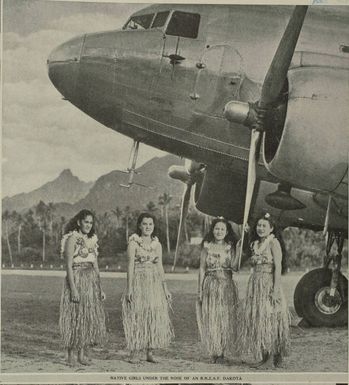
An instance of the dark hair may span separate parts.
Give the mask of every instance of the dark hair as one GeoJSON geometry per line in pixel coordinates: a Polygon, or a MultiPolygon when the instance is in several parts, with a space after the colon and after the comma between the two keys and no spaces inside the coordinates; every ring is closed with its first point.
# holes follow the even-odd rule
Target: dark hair
{"type": "Polygon", "coordinates": [[[210,227],[209,232],[205,235],[201,244],[203,246],[205,241],[206,242],[213,242],[215,239],[213,232],[214,228],[215,227],[217,223],[223,223],[226,225],[227,233],[224,239],[225,242],[234,246],[236,245],[237,241],[236,237],[232,229],[232,227],[230,223],[224,218],[218,217],[213,220],[210,227]]]}
{"type": "Polygon", "coordinates": [[[281,274],[285,274],[287,271],[287,253],[284,241],[282,235],[281,231],[278,226],[276,222],[271,216],[268,212],[265,214],[260,216],[256,221],[252,229],[250,237],[250,244],[259,239],[259,237],[256,230],[258,222],[262,219],[268,221],[271,227],[273,228],[272,233],[279,242],[281,247],[282,253],[282,255],[281,274]]]}
{"type": "Polygon", "coordinates": [[[78,222],[84,220],[87,216],[91,216],[93,218],[93,222],[92,227],[90,231],[87,235],[90,239],[95,233],[95,216],[93,212],[89,210],[85,209],[83,209],[74,216],[68,223],[65,228],[64,234],[66,234],[70,232],[75,230],[78,231],[80,227],[79,226],[78,222]]]}
{"type": "Polygon", "coordinates": [[[142,233],[140,229],[140,225],[143,219],[146,218],[151,218],[153,221],[154,225],[154,229],[151,235],[153,237],[155,237],[157,233],[156,220],[154,216],[152,214],[144,212],[140,214],[137,220],[136,228],[136,232],[140,237],[142,234],[142,233]]]}

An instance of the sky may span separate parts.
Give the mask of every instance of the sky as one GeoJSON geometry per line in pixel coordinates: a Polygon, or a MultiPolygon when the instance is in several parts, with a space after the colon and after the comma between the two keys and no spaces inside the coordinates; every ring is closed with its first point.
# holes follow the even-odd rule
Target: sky
{"type": "MultiPolygon", "coordinates": [[[[65,101],[49,80],[47,73],[46,60],[49,54],[57,45],[79,34],[120,28],[131,13],[145,6],[144,4],[132,4],[68,2],[45,0],[3,0],[3,69],[2,144],[2,197],[11,196],[18,193],[31,191],[47,182],[56,178],[63,169],[70,168],[74,175],[85,181],[92,181],[113,170],[127,168],[132,140],[100,124],[80,111],[69,102],[65,101]]],[[[141,144],[138,166],[155,156],[162,156],[166,153],[141,144]]]]}

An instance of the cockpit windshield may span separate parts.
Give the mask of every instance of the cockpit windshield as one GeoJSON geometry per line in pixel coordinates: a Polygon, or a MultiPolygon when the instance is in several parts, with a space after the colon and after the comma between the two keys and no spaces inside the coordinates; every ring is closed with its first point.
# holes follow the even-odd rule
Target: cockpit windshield
{"type": "Polygon", "coordinates": [[[123,28],[125,30],[143,30],[166,27],[165,33],[169,35],[196,39],[198,36],[200,21],[200,16],[199,14],[180,11],[172,11],[163,11],[141,15],[135,15],[130,18],[123,28]],[[171,12],[170,20],[168,20],[171,12]]]}
{"type": "Polygon", "coordinates": [[[161,28],[165,25],[170,12],[171,11],[164,11],[162,12],[158,12],[155,17],[153,22],[151,28],[161,28]]]}
{"type": "Polygon", "coordinates": [[[141,15],[132,16],[123,28],[125,30],[140,30],[149,29],[151,24],[154,17],[154,13],[151,14],[141,15]]]}

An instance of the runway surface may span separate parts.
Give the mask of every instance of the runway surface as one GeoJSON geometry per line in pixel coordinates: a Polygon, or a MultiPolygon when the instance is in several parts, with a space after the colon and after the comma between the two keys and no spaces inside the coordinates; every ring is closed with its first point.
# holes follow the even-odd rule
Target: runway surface
{"type": "MultiPolygon", "coordinates": [[[[151,364],[142,360],[137,366],[126,361],[127,353],[124,348],[125,344],[121,319],[121,298],[126,282],[125,273],[102,272],[102,283],[107,296],[105,305],[108,316],[109,343],[104,349],[94,349],[91,353],[93,361],[90,367],[79,366],[72,369],[65,364],[65,353],[61,348],[58,327],[59,303],[63,280],[65,273],[61,271],[20,271],[4,270],[2,276],[2,373],[19,373],[23,372],[38,373],[131,372],[151,372],[155,373],[170,372],[253,372],[249,365],[241,364],[236,357],[230,357],[227,363],[223,365],[211,364],[199,345],[195,313],[196,288],[197,278],[196,274],[166,274],[169,289],[173,294],[173,320],[176,336],[171,348],[156,352],[157,363],[151,364]]],[[[302,329],[298,327],[291,327],[292,349],[290,355],[276,372],[347,372],[348,348],[348,335],[347,328],[314,328],[302,329]]],[[[283,287],[291,310],[293,306],[293,289],[302,275],[298,273],[290,273],[282,278],[283,287]]],[[[242,300],[246,289],[248,273],[240,273],[235,276],[242,300]]]]}

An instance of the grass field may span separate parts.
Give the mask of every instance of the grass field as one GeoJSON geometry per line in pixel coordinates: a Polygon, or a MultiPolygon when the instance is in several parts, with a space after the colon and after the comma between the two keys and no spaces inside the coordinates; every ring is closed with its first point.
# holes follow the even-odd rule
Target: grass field
{"type": "MultiPolygon", "coordinates": [[[[2,373],[21,372],[115,372],[248,372],[254,371],[247,364],[243,365],[233,358],[225,365],[214,365],[209,363],[209,359],[200,348],[195,315],[196,283],[196,276],[169,276],[168,285],[174,297],[173,308],[173,320],[176,336],[175,340],[169,349],[156,352],[159,362],[153,365],[142,360],[140,364],[133,365],[125,361],[127,353],[124,349],[124,338],[121,317],[121,296],[126,282],[124,275],[115,277],[102,275],[103,286],[107,295],[106,308],[108,315],[107,325],[109,333],[109,344],[103,349],[94,349],[91,353],[93,361],[91,366],[71,368],[65,364],[65,353],[61,348],[58,327],[59,303],[63,277],[52,276],[20,275],[13,272],[2,276],[2,373]]],[[[298,327],[292,327],[291,331],[292,345],[291,354],[277,371],[292,372],[347,372],[348,355],[347,348],[348,334],[346,328],[311,328],[302,330],[298,327]]],[[[293,290],[301,275],[292,273],[283,277],[283,287],[290,306],[293,307],[293,290]]],[[[248,274],[238,274],[237,279],[241,299],[245,291],[248,274]]]]}

